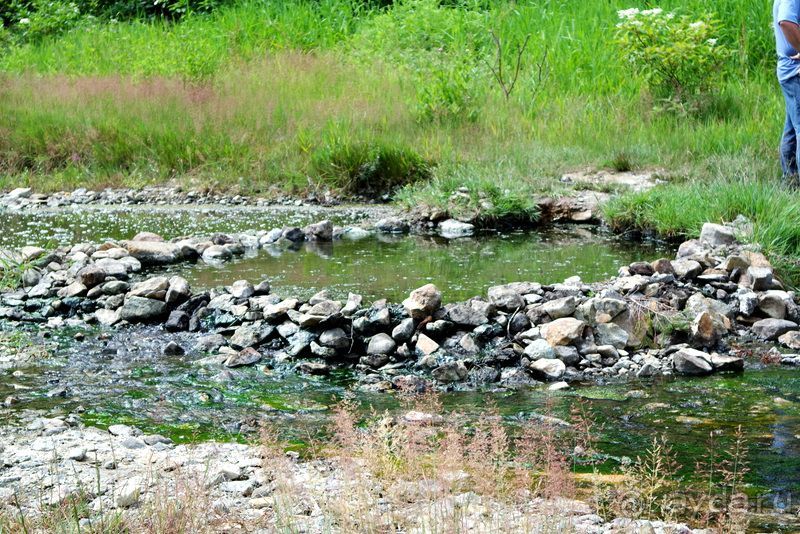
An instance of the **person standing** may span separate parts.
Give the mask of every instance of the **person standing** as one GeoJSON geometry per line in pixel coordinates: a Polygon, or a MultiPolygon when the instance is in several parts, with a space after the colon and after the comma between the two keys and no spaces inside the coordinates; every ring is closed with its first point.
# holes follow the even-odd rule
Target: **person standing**
{"type": "Polygon", "coordinates": [[[796,188],[800,185],[798,177],[798,163],[800,159],[798,141],[800,134],[800,0],[774,0],[773,11],[773,19],[776,42],[777,58],[777,76],[784,95],[786,106],[786,119],[780,147],[781,164],[785,183],[791,187],[796,188]]]}

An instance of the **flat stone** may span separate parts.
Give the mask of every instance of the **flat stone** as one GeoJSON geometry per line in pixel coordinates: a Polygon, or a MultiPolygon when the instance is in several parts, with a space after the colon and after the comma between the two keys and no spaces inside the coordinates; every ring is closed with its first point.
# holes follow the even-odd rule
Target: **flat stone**
{"type": "Polygon", "coordinates": [[[551,319],[558,319],[568,317],[575,314],[577,302],[574,296],[569,296],[562,298],[546,302],[541,305],[542,310],[546,312],[551,319]]]}
{"type": "Polygon", "coordinates": [[[235,354],[228,357],[224,363],[225,366],[231,368],[255,364],[261,360],[262,356],[258,351],[251,347],[248,347],[235,354]]]}
{"type": "Polygon", "coordinates": [[[705,223],[702,228],[700,236],[700,241],[714,247],[735,244],[737,241],[736,235],[734,229],[726,226],[710,223],[705,223]]]}
{"type": "Polygon", "coordinates": [[[532,362],[540,359],[556,359],[556,353],[552,346],[544,339],[535,339],[525,348],[524,353],[532,362]]]}
{"type": "Polygon", "coordinates": [[[800,350],[800,331],[791,331],[793,332],[788,332],[780,336],[778,340],[781,344],[793,350],[800,350]]]}
{"type": "Polygon", "coordinates": [[[443,364],[433,370],[432,375],[436,380],[442,383],[451,383],[464,380],[468,375],[468,370],[462,361],[451,361],[443,364]]]}
{"type": "Polygon", "coordinates": [[[130,297],[140,297],[158,300],[164,300],[168,289],[169,289],[169,278],[162,276],[157,276],[135,284],[132,287],[128,295],[130,297]]]}
{"type": "Polygon", "coordinates": [[[742,358],[738,357],[713,353],[711,356],[711,363],[715,371],[728,372],[741,372],[744,368],[744,361],[742,358]]]}
{"type": "Polygon", "coordinates": [[[509,312],[513,312],[517,310],[524,309],[526,305],[523,296],[512,287],[505,285],[503,286],[496,286],[489,288],[488,293],[489,302],[501,310],[509,312]]]}
{"type": "Polygon", "coordinates": [[[350,347],[351,341],[346,332],[341,328],[336,328],[332,329],[326,330],[320,334],[319,341],[321,345],[340,350],[350,347]]]}
{"type": "Polygon", "coordinates": [[[191,297],[191,289],[189,283],[185,278],[178,276],[172,276],[168,282],[168,289],[165,296],[165,302],[174,306],[183,303],[191,297]]]}
{"type": "Polygon", "coordinates": [[[142,241],[130,241],[125,244],[125,248],[132,257],[138,260],[145,265],[158,265],[175,263],[184,259],[181,248],[173,243],[142,241]]]}
{"type": "Polygon", "coordinates": [[[417,339],[416,346],[416,350],[424,356],[428,356],[436,352],[440,348],[439,344],[425,334],[419,334],[417,339]]]}
{"type": "Polygon", "coordinates": [[[473,235],[475,229],[474,225],[456,220],[452,219],[448,219],[439,224],[439,232],[442,237],[452,239],[466,237],[473,235]]]}
{"type": "Polygon", "coordinates": [[[119,508],[128,508],[138,503],[141,495],[143,484],[141,478],[136,477],[126,479],[119,488],[116,497],[116,503],[119,508]]]}

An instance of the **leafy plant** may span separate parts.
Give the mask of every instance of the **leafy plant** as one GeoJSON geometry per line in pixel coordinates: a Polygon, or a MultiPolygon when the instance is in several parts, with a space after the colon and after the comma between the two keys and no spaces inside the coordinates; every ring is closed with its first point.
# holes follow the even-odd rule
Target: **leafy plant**
{"type": "Polygon", "coordinates": [[[697,106],[712,95],[720,86],[722,70],[720,66],[729,54],[727,48],[719,42],[720,22],[708,13],[700,20],[655,8],[644,10],[633,8],[618,11],[619,22],[616,27],[616,40],[623,58],[631,67],[635,73],[644,77],[652,91],[671,108],[685,109],[697,106]]]}

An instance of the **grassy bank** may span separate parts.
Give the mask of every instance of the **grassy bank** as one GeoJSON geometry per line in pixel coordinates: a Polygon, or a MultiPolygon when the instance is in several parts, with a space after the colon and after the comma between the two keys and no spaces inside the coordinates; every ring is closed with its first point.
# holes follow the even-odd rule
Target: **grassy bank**
{"type": "MultiPolygon", "coordinates": [[[[612,38],[617,10],[629,6],[622,0],[607,3],[563,2],[462,2],[451,8],[430,0],[408,0],[380,10],[344,0],[273,2],[248,1],[171,23],[157,20],[109,23],[95,18],[53,37],[10,45],[0,59],[0,168],[2,189],[24,183],[46,191],[77,186],[140,185],[171,179],[190,186],[267,192],[271,187],[295,191],[321,187],[361,192],[367,184],[378,190],[421,179],[435,188],[416,187],[427,201],[447,204],[438,185],[466,179],[475,188],[510,190],[524,197],[534,191],[557,192],[559,175],[573,168],[614,166],[668,169],[670,175],[703,180],[736,170],[752,177],[774,177],[773,140],[780,126],[780,98],[772,80],[766,12],[731,0],[714,7],[724,22],[724,39],[737,53],[719,62],[728,80],[704,114],[688,116],[658,112],[643,80],[631,74],[612,38]],[[508,79],[519,47],[530,34],[515,88],[507,99],[492,74],[497,52],[489,31],[501,38],[508,79]]],[[[700,16],[706,10],[703,2],[664,1],[662,5],[700,16]]]]}

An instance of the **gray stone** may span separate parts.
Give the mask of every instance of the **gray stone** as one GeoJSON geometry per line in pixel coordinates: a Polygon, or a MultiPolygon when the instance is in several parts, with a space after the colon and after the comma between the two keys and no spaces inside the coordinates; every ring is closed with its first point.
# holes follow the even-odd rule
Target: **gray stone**
{"type": "Polygon", "coordinates": [[[143,483],[141,479],[137,477],[133,477],[125,480],[120,487],[116,496],[116,505],[121,508],[128,508],[138,503],[141,495],[143,483]]]}
{"type": "Polygon", "coordinates": [[[747,271],[747,277],[750,282],[750,287],[755,291],[765,291],[772,288],[773,278],[773,269],[770,267],[750,266],[747,271]]]}
{"type": "Polygon", "coordinates": [[[551,381],[560,380],[564,375],[566,371],[566,366],[564,362],[558,359],[540,359],[531,363],[529,367],[532,373],[539,378],[551,381]]]}
{"type": "Polygon", "coordinates": [[[307,239],[311,240],[327,242],[332,241],[333,237],[333,226],[330,220],[324,220],[317,223],[311,224],[305,227],[304,232],[307,239]]]}
{"type": "Polygon", "coordinates": [[[410,340],[414,333],[415,329],[414,320],[410,318],[406,318],[399,323],[392,331],[392,337],[397,343],[402,343],[410,340]]]}
{"type": "Polygon", "coordinates": [[[525,301],[521,294],[517,292],[514,288],[505,285],[490,287],[487,293],[490,303],[503,311],[512,312],[525,308],[525,301]]]}
{"type": "Polygon", "coordinates": [[[556,358],[556,353],[552,346],[544,339],[536,339],[527,346],[524,351],[524,355],[528,357],[532,362],[540,359],[552,359],[556,358]]]}
{"type": "Polygon", "coordinates": [[[677,351],[673,356],[673,368],[677,373],[685,375],[705,375],[713,372],[713,367],[711,362],[711,358],[707,353],[690,348],[687,348],[677,351]]]}
{"type": "Polygon", "coordinates": [[[168,289],[169,289],[169,278],[162,276],[153,277],[144,281],[134,284],[129,292],[128,297],[140,297],[158,300],[164,300],[168,289]]]}
{"type": "Polygon", "coordinates": [[[388,335],[384,333],[379,333],[371,338],[366,352],[370,355],[381,355],[390,354],[395,351],[397,346],[394,340],[388,335]]]}
{"type": "Polygon", "coordinates": [[[381,219],[375,223],[375,228],[382,233],[390,233],[395,234],[408,232],[409,226],[407,222],[397,217],[389,217],[387,218],[381,219]]]}
{"type": "Polygon", "coordinates": [[[473,308],[470,303],[462,303],[449,306],[447,314],[449,320],[458,325],[462,325],[476,327],[489,322],[487,316],[479,309],[473,308]]]}
{"type": "Polygon", "coordinates": [[[786,297],[786,293],[780,292],[768,291],[759,298],[758,306],[757,309],[769,318],[778,319],[785,319],[787,314],[786,297]]]}
{"type": "Polygon", "coordinates": [[[680,279],[685,280],[690,280],[695,278],[703,272],[703,268],[701,264],[694,260],[683,258],[672,261],[672,266],[676,276],[680,279]]]}
{"type": "Polygon", "coordinates": [[[323,346],[329,347],[340,350],[349,348],[351,344],[350,338],[342,328],[335,328],[333,329],[325,330],[320,334],[319,341],[323,346]]]}
{"type": "Polygon", "coordinates": [[[792,331],[784,334],[779,337],[778,340],[781,344],[793,350],[800,350],[800,331],[792,331]]]}
{"type": "Polygon", "coordinates": [[[210,245],[203,251],[202,256],[203,260],[209,262],[219,262],[231,259],[233,255],[232,251],[225,245],[210,245]]]}
{"type": "Polygon", "coordinates": [[[247,347],[239,352],[228,357],[224,363],[225,366],[231,368],[255,364],[261,360],[262,356],[258,351],[251,347],[247,347]]]}
{"type": "Polygon", "coordinates": [[[796,323],[790,321],[777,319],[764,319],[753,324],[752,329],[753,333],[760,339],[768,341],[773,341],[777,339],[788,332],[799,329],[796,323]]]}
{"type": "Polygon", "coordinates": [[[147,321],[159,318],[166,314],[167,306],[163,301],[137,296],[131,296],[126,298],[122,307],[119,311],[119,319],[131,322],[147,321]]]}
{"type": "Polygon", "coordinates": [[[544,311],[549,315],[551,319],[558,319],[571,316],[576,312],[576,300],[574,296],[569,296],[562,298],[547,302],[541,305],[543,311],[544,311]]]}
{"type": "Polygon", "coordinates": [[[416,346],[416,350],[424,356],[428,356],[436,352],[440,347],[438,343],[429,337],[424,334],[419,334],[417,339],[416,346]]]}
{"type": "Polygon", "coordinates": [[[461,381],[467,378],[468,374],[468,370],[462,361],[459,360],[445,363],[432,370],[432,376],[438,381],[442,383],[451,383],[461,381]]]}
{"type": "Polygon", "coordinates": [[[711,363],[715,371],[728,372],[741,372],[744,368],[744,361],[742,358],[738,357],[713,353],[711,356],[711,363]]]}
{"type": "Polygon", "coordinates": [[[169,279],[167,292],[164,301],[171,305],[178,305],[188,300],[191,295],[191,291],[189,283],[185,278],[178,276],[174,276],[169,279]]]}
{"type": "Polygon", "coordinates": [[[84,285],[79,282],[73,282],[73,283],[59,290],[56,294],[61,298],[80,297],[86,295],[88,288],[84,285]]]}
{"type": "Polygon", "coordinates": [[[253,285],[249,281],[245,280],[236,280],[231,286],[229,290],[230,294],[234,296],[234,298],[238,299],[249,298],[255,294],[255,289],[253,285]]]}
{"type": "Polygon", "coordinates": [[[267,324],[263,324],[259,321],[239,326],[235,331],[230,340],[230,346],[235,349],[243,349],[249,347],[257,347],[265,341],[271,336],[275,329],[272,325],[267,324]]]}
{"type": "Polygon", "coordinates": [[[99,285],[104,282],[107,275],[104,270],[94,265],[88,265],[77,272],[76,280],[88,288],[92,288],[99,285]]]}
{"type": "Polygon", "coordinates": [[[177,356],[185,354],[185,350],[175,341],[171,341],[163,348],[163,354],[167,356],[177,356]]]}
{"type": "Polygon", "coordinates": [[[700,236],[700,241],[714,247],[735,244],[737,241],[736,235],[734,229],[726,226],[710,223],[705,223],[702,228],[700,236]]]}
{"type": "Polygon", "coordinates": [[[145,265],[156,265],[171,264],[184,259],[184,255],[180,247],[172,243],[141,241],[130,241],[124,244],[126,249],[132,257],[138,260],[145,265]]]}
{"type": "Polygon", "coordinates": [[[439,233],[444,237],[450,239],[472,236],[474,232],[474,225],[456,220],[452,219],[448,219],[439,224],[439,233]]]}

